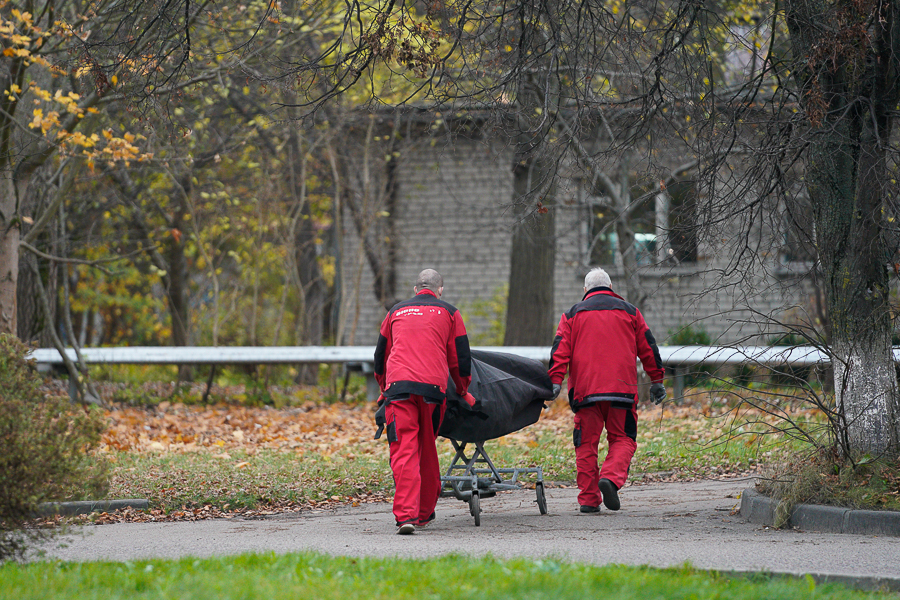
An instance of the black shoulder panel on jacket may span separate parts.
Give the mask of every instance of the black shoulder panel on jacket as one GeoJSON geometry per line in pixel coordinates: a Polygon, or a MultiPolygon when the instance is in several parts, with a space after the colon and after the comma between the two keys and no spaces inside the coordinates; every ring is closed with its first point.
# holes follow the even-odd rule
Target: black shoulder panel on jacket
{"type": "Polygon", "coordinates": [[[548,369],[552,369],[555,363],[554,358],[555,354],[562,339],[561,336],[557,335],[554,338],[552,345],[550,359],[548,369]]]}
{"type": "Polygon", "coordinates": [[[664,369],[659,349],[655,339],[651,331],[648,329],[645,334],[645,338],[652,349],[656,363],[657,368],[664,369]]]}
{"type": "Polygon", "coordinates": [[[459,373],[461,377],[471,377],[471,354],[470,347],[467,335],[463,335],[455,338],[455,347],[458,361],[459,373]]]}
{"type": "Polygon", "coordinates": [[[385,373],[385,367],[387,343],[387,338],[383,335],[379,334],[374,355],[374,372],[380,375],[385,373]]]}
{"type": "Polygon", "coordinates": [[[392,307],[390,311],[391,314],[401,309],[412,306],[439,306],[447,310],[452,315],[456,313],[457,309],[452,305],[429,294],[420,294],[406,300],[399,302],[392,307]]]}
{"type": "Polygon", "coordinates": [[[605,294],[596,294],[573,306],[566,314],[567,318],[572,319],[578,312],[590,311],[613,310],[622,310],[631,315],[637,315],[637,309],[629,303],[619,298],[605,294]]]}

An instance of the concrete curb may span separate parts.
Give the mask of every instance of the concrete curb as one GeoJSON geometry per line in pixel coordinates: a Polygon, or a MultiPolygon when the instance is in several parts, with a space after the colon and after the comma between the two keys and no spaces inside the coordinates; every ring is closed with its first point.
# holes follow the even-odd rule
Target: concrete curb
{"type": "MultiPolygon", "coordinates": [[[[885,511],[863,510],[821,505],[801,504],[796,506],[791,514],[788,525],[802,530],[819,532],[900,537],[900,511],[885,511]]],[[[774,527],[776,500],[760,494],[751,487],[742,491],[741,500],[740,515],[752,523],[774,527]]]]}
{"type": "Polygon", "coordinates": [[[44,517],[59,515],[68,516],[87,514],[94,512],[107,512],[129,508],[140,510],[145,510],[149,508],[149,503],[147,499],[119,499],[117,500],[89,501],[59,502],[50,502],[40,504],[37,509],[37,515],[44,517]]]}

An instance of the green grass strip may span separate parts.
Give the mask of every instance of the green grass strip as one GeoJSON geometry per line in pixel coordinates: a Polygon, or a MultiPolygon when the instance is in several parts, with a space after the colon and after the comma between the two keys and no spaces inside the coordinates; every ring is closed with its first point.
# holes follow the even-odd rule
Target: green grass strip
{"type": "Polygon", "coordinates": [[[462,599],[466,598],[584,600],[592,597],[607,600],[683,599],[688,600],[743,600],[888,598],[886,594],[856,591],[836,584],[816,585],[812,580],[777,577],[732,578],[686,566],[670,569],[613,565],[600,567],[546,559],[542,560],[475,558],[453,555],[427,560],[334,557],[313,553],[279,554],[263,553],[206,559],[158,560],[127,562],[40,562],[22,565],[10,563],[0,566],[0,600],[60,599],[97,600],[135,599],[220,600],[272,600],[306,598],[343,600],[462,599]]]}

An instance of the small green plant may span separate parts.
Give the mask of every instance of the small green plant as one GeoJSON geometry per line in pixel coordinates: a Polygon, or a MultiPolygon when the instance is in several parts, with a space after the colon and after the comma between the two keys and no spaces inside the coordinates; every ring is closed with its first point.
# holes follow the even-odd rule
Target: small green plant
{"type": "Polygon", "coordinates": [[[490,299],[473,301],[470,306],[459,306],[469,329],[469,337],[472,345],[502,346],[505,334],[506,313],[508,294],[508,285],[504,285],[497,288],[490,299]],[[472,325],[479,320],[487,324],[487,330],[480,331],[472,325]]]}
{"type": "MultiPolygon", "coordinates": [[[[813,367],[794,367],[787,365],[781,365],[776,368],[771,369],[770,380],[773,385],[784,387],[805,387],[811,378],[813,367]]],[[[795,332],[786,332],[770,338],[769,346],[782,347],[787,347],[809,345],[810,341],[805,337],[795,332]]]]}
{"type": "Polygon", "coordinates": [[[900,510],[900,460],[863,456],[854,461],[841,457],[835,446],[820,448],[812,454],[800,453],[790,462],[774,465],[757,484],[758,491],[779,500],[775,513],[775,525],[781,527],[787,523],[795,506],[802,503],[833,505],[852,508],[900,510]]]}
{"type": "MultiPolygon", "coordinates": [[[[673,330],[669,330],[667,344],[677,346],[708,346],[712,344],[711,336],[700,326],[687,325],[673,330]]],[[[709,380],[710,374],[709,366],[701,364],[694,367],[685,377],[685,385],[692,386],[696,386],[709,380]]]]}
{"type": "Polygon", "coordinates": [[[710,335],[700,326],[685,325],[685,326],[668,332],[668,342],[671,345],[686,346],[709,346],[712,342],[710,335]]]}
{"type": "Polygon", "coordinates": [[[107,483],[106,464],[92,456],[90,452],[99,442],[105,423],[100,410],[70,404],[65,397],[45,396],[41,389],[41,380],[26,357],[30,349],[13,336],[0,333],[0,444],[3,450],[0,454],[0,560],[21,556],[29,541],[46,536],[49,530],[24,527],[42,502],[81,499],[89,495],[103,497],[107,483]]]}

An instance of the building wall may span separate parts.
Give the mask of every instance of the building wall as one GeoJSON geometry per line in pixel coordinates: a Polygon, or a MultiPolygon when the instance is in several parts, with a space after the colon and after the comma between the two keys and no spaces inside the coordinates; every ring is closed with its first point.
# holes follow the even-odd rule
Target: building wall
{"type": "MultiPolygon", "coordinates": [[[[423,141],[402,150],[395,173],[397,186],[396,230],[398,234],[397,297],[409,298],[419,270],[429,267],[441,271],[445,281],[444,299],[461,309],[474,345],[487,345],[492,322],[503,321],[486,306],[505,291],[509,278],[512,219],[512,150],[490,140],[463,137],[450,146],[423,141]]],[[[688,324],[704,329],[716,343],[766,343],[779,328],[760,329],[759,315],[770,315],[792,322],[811,319],[814,291],[807,280],[789,275],[777,262],[777,251],[754,267],[752,272],[728,275],[728,266],[733,255],[727,244],[714,246],[708,238],[699,245],[699,262],[670,266],[649,266],[641,269],[642,285],[651,292],[642,312],[660,344],[666,344],[671,334],[688,324]]],[[[555,279],[555,308],[559,315],[582,298],[588,235],[588,209],[580,200],[577,182],[565,180],[558,186],[556,225],[558,237],[555,279]]],[[[350,218],[343,218],[344,344],[374,345],[379,326],[386,312],[373,293],[371,268],[360,259],[359,240],[350,218]]],[[[625,295],[621,269],[606,264],[616,290],[625,295]]],[[[777,235],[771,232],[768,243],[777,244],[777,235]]],[[[547,345],[553,340],[549,331],[547,345]]]]}
{"type": "MultiPolygon", "coordinates": [[[[423,268],[436,268],[444,277],[445,286],[443,298],[461,310],[472,338],[490,330],[490,316],[479,318],[473,314],[480,305],[505,290],[509,278],[512,212],[504,209],[512,200],[512,158],[508,151],[479,139],[458,139],[452,147],[422,143],[405,150],[399,159],[396,174],[398,193],[396,228],[398,233],[397,294],[401,299],[412,296],[416,277],[423,268]]],[[[354,304],[359,289],[359,318],[353,343],[359,345],[375,344],[378,328],[386,313],[374,296],[372,271],[364,262],[360,270],[358,237],[350,219],[344,218],[343,262],[345,282],[352,277],[344,289],[345,305],[354,304]],[[359,286],[353,284],[359,273],[359,286]]],[[[351,320],[355,310],[351,308],[346,310],[351,320]]]]}

